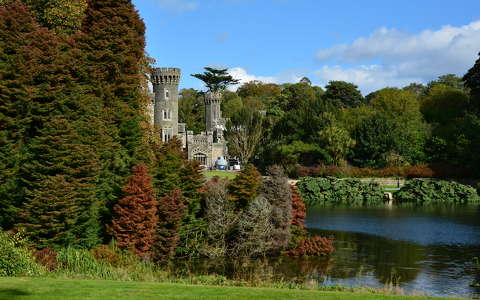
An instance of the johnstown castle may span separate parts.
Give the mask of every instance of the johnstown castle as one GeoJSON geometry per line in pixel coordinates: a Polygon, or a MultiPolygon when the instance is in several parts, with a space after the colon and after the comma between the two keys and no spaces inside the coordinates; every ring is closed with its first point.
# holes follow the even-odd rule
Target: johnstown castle
{"type": "Polygon", "coordinates": [[[182,141],[183,147],[188,152],[188,159],[197,160],[202,165],[209,168],[219,165],[226,165],[225,160],[228,155],[226,143],[223,135],[225,128],[226,120],[222,118],[221,105],[221,100],[222,96],[220,92],[214,93],[210,92],[205,95],[205,113],[206,131],[194,136],[193,131],[186,131],[186,123],[179,123],[178,96],[178,90],[181,77],[181,70],[178,68],[155,68],[151,75],[154,96],[152,105],[153,107],[153,122],[156,128],[160,130],[162,141],[167,141],[176,136],[182,141]]]}

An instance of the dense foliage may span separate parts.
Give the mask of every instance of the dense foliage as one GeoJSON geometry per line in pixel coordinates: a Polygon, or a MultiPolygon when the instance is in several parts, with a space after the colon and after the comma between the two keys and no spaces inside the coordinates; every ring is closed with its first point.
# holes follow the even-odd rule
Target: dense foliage
{"type": "Polygon", "coordinates": [[[463,185],[457,182],[430,180],[424,180],[416,179],[407,182],[395,196],[396,202],[400,204],[408,204],[416,206],[429,205],[467,204],[480,204],[480,197],[477,193],[476,189],[470,186],[463,185]]]}
{"type": "Polygon", "coordinates": [[[32,254],[27,247],[25,238],[23,237],[21,233],[17,234],[9,234],[4,232],[0,232],[0,277],[9,276],[29,276],[38,275],[42,272],[42,268],[34,262],[35,260],[32,254]]]}
{"type": "Polygon", "coordinates": [[[385,199],[383,191],[377,183],[362,183],[361,181],[354,179],[338,179],[333,177],[321,178],[304,177],[296,184],[304,200],[307,207],[313,207],[318,205],[355,206],[371,206],[383,204],[385,199]]]}

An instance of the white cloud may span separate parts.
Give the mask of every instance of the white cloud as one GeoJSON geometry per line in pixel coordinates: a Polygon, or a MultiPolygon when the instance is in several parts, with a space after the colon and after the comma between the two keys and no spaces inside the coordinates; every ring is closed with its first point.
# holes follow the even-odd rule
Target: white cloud
{"type": "Polygon", "coordinates": [[[265,76],[258,76],[250,74],[243,68],[239,67],[234,67],[236,68],[232,68],[228,69],[228,72],[234,79],[238,79],[240,81],[238,85],[231,86],[230,88],[231,90],[235,90],[241,85],[248,82],[255,81],[260,81],[264,83],[276,83],[278,82],[277,78],[273,77],[265,76]]]}
{"type": "Polygon", "coordinates": [[[372,33],[369,37],[361,37],[349,44],[341,44],[319,51],[316,56],[319,61],[324,62],[349,63],[352,67],[344,67],[328,65],[315,72],[321,82],[332,80],[348,80],[358,85],[366,92],[386,86],[401,86],[413,81],[422,82],[427,82],[443,74],[452,73],[463,75],[474,63],[480,50],[480,21],[476,21],[461,27],[445,26],[436,31],[426,30],[416,34],[411,34],[399,31],[395,29],[381,28],[372,33]]]}
{"type": "Polygon", "coordinates": [[[180,12],[181,11],[192,10],[196,9],[199,5],[195,2],[186,0],[158,0],[158,2],[162,8],[180,12]]]}

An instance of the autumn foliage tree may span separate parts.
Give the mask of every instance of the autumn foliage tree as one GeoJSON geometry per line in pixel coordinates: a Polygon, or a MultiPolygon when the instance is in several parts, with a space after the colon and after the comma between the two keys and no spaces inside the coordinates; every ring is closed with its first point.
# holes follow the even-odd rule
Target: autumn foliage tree
{"type": "Polygon", "coordinates": [[[229,194],[230,200],[234,202],[237,209],[242,209],[248,206],[249,203],[255,199],[259,192],[262,182],[261,176],[257,169],[251,164],[245,165],[245,167],[232,182],[229,186],[229,194]]]}
{"type": "Polygon", "coordinates": [[[114,208],[114,217],[112,221],[112,225],[108,227],[108,230],[117,241],[119,247],[130,250],[137,255],[141,257],[147,257],[151,256],[155,239],[155,232],[158,219],[156,194],[152,184],[152,177],[148,175],[148,170],[145,165],[141,164],[133,167],[133,174],[128,180],[123,189],[124,196],[114,208]]]}
{"type": "Polygon", "coordinates": [[[175,254],[175,250],[179,242],[179,234],[181,227],[182,220],[185,214],[185,206],[183,203],[183,197],[181,191],[178,189],[174,189],[171,193],[172,194],[164,196],[159,202],[158,209],[157,237],[155,244],[155,260],[166,260],[173,257],[175,254]]]}
{"type": "Polygon", "coordinates": [[[298,227],[303,228],[305,227],[306,207],[300,194],[297,187],[295,185],[291,185],[291,190],[292,212],[292,219],[291,224],[298,227]]]}

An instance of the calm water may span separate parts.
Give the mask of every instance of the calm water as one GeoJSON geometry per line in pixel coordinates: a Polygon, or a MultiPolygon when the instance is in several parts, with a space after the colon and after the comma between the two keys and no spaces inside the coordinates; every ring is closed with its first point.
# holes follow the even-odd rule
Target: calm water
{"type": "Polygon", "coordinates": [[[378,287],[393,279],[399,281],[401,287],[408,293],[420,290],[431,296],[448,296],[479,297],[480,291],[469,286],[478,276],[472,262],[472,257],[480,257],[480,210],[476,208],[463,208],[435,209],[431,208],[413,209],[364,209],[319,208],[309,211],[307,223],[312,232],[323,235],[335,235],[337,252],[333,256],[333,266],[328,279],[334,283],[378,287]]]}
{"type": "Polygon", "coordinates": [[[480,279],[472,261],[474,257],[480,257],[480,208],[414,209],[387,208],[375,209],[315,208],[308,212],[307,225],[312,234],[334,236],[336,250],[331,258],[292,258],[288,257],[248,260],[199,260],[179,263],[175,269],[188,274],[221,274],[230,279],[255,281],[261,279],[286,280],[300,282],[314,279],[323,284],[337,284],[354,286],[383,287],[390,282],[397,282],[406,293],[424,294],[432,296],[441,296],[480,297],[480,289],[468,287],[473,282],[480,279]]]}

